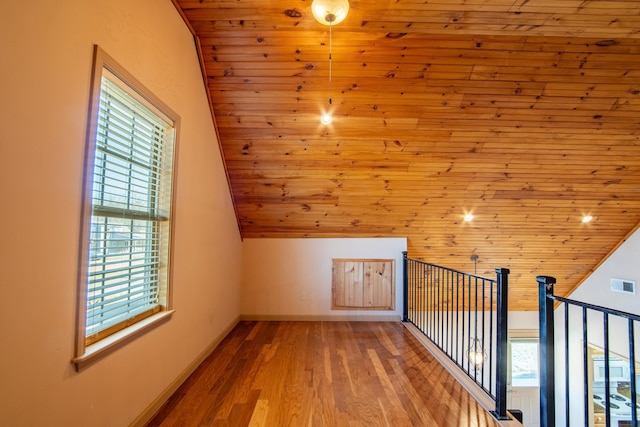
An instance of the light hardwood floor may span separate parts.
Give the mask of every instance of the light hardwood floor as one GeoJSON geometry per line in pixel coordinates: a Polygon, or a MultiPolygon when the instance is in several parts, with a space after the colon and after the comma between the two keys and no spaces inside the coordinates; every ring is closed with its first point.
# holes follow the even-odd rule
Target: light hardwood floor
{"type": "Polygon", "coordinates": [[[496,422],[432,356],[401,323],[385,322],[240,322],[215,350],[176,392],[147,426],[426,426],[499,426],[496,422]]]}

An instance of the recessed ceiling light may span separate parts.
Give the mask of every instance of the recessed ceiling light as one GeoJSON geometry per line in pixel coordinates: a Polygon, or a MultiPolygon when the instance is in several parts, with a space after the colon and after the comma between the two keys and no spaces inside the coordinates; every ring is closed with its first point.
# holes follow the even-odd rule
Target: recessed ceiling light
{"type": "Polygon", "coordinates": [[[593,219],[594,218],[590,215],[584,215],[582,219],[582,223],[588,223],[592,221],[593,219]]]}
{"type": "Polygon", "coordinates": [[[474,218],[473,214],[469,213],[467,213],[466,215],[465,213],[464,220],[466,222],[471,222],[474,218]]]}
{"type": "Polygon", "coordinates": [[[320,118],[322,124],[327,125],[331,123],[332,121],[332,116],[328,113],[324,113],[323,115],[322,113],[321,120],[320,118]]]}

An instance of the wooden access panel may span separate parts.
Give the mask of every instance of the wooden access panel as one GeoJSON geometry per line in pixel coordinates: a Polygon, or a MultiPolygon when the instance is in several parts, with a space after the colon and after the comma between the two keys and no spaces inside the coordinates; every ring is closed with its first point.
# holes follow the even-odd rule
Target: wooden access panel
{"type": "Polygon", "coordinates": [[[395,310],[395,276],[393,259],[333,259],[332,274],[332,309],[362,309],[395,310]]]}

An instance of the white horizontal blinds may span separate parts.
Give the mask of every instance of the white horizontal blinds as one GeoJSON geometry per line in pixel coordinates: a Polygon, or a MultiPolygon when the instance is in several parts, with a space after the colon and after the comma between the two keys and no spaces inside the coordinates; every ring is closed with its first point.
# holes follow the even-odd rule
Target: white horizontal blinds
{"type": "Polygon", "coordinates": [[[102,79],[94,163],[87,304],[86,338],[88,342],[96,341],[103,331],[125,328],[131,319],[159,310],[161,301],[159,295],[161,265],[164,260],[161,252],[162,222],[168,220],[166,213],[170,186],[170,174],[163,170],[167,150],[172,151],[173,125],[120,87],[124,85],[108,72],[102,79]]]}

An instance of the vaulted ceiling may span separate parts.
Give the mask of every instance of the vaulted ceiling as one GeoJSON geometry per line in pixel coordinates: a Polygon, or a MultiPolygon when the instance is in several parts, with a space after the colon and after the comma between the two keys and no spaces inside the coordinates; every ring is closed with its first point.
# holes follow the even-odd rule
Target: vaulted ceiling
{"type": "Polygon", "coordinates": [[[491,277],[495,268],[510,268],[510,310],[537,309],[536,274],[557,277],[556,293],[565,294],[580,283],[640,223],[640,3],[636,0],[392,0],[378,1],[352,0],[346,20],[332,28],[331,84],[329,65],[329,29],[313,19],[310,0],[172,0],[195,35],[241,232],[243,237],[407,237],[410,257],[491,277]],[[320,113],[330,109],[335,117],[330,126],[320,124],[320,113]],[[471,223],[462,220],[466,212],[475,215],[471,223]],[[593,221],[583,224],[583,215],[592,215],[593,221]]]}

